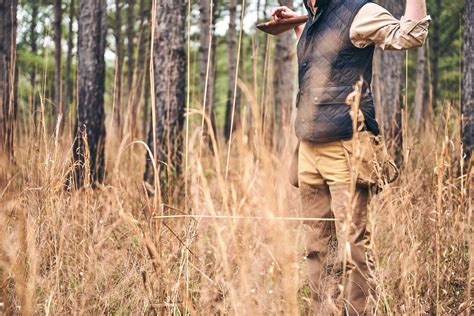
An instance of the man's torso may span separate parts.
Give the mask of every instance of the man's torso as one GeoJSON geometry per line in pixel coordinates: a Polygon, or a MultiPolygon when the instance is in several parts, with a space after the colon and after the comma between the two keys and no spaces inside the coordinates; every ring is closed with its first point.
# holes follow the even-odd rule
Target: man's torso
{"type": "Polygon", "coordinates": [[[366,127],[375,134],[380,133],[376,122],[374,106],[369,87],[371,82],[374,45],[370,45],[363,48],[355,47],[350,38],[350,31],[351,25],[360,8],[367,4],[368,0],[333,0],[317,14],[309,19],[298,43],[299,89],[297,105],[298,111],[295,126],[298,139],[318,143],[322,143],[352,137],[352,120],[349,106],[346,105],[346,97],[353,91],[353,86],[359,79],[363,79],[365,83],[361,104],[361,109],[366,120],[366,127]]]}

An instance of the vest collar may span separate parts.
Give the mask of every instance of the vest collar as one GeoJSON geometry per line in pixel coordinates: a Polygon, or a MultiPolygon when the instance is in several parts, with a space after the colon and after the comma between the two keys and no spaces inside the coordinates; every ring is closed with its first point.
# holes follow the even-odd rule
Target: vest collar
{"type": "MultiPolygon", "coordinates": [[[[343,2],[343,0],[317,0],[317,5],[318,11],[321,11],[329,7],[335,8],[333,7],[335,7],[343,2]]],[[[310,0],[303,0],[304,5],[307,11],[310,16],[314,16],[314,14],[313,12],[308,4],[309,1],[310,3],[310,0]]]]}

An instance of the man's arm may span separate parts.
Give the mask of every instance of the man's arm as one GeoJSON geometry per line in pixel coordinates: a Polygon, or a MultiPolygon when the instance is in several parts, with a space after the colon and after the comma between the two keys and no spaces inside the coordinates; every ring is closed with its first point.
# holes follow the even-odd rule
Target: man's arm
{"type": "Polygon", "coordinates": [[[408,20],[419,21],[426,17],[427,13],[426,6],[426,1],[424,0],[407,0],[406,3],[405,18],[408,20]]]}
{"type": "Polygon", "coordinates": [[[304,28],[304,24],[302,25],[300,25],[294,28],[294,30],[298,40],[299,40],[299,39],[301,36],[303,32],[304,28]]]}
{"type": "MultiPolygon", "coordinates": [[[[297,17],[301,16],[297,14],[297,13],[285,6],[275,8],[272,12],[271,15],[274,21],[278,21],[284,19],[297,17]]],[[[295,26],[294,30],[298,39],[299,39],[304,29],[304,25],[300,25],[296,27],[295,26]]]]}
{"type": "Polygon", "coordinates": [[[407,0],[407,5],[404,17],[399,20],[382,7],[373,3],[369,3],[362,7],[354,19],[350,31],[350,37],[353,44],[358,47],[362,48],[371,44],[375,44],[383,49],[398,50],[408,49],[422,46],[427,38],[428,32],[428,27],[431,20],[430,16],[426,16],[426,7],[425,0],[407,0]]]}

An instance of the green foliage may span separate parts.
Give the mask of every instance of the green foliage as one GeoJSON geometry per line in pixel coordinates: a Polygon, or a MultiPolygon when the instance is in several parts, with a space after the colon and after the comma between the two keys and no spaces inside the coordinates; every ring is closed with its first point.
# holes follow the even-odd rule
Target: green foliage
{"type": "Polygon", "coordinates": [[[464,13],[464,1],[458,0],[427,0],[428,12],[431,16],[433,20],[430,29],[428,47],[432,63],[435,53],[439,56],[438,66],[439,72],[439,98],[437,106],[448,100],[456,103],[459,99],[459,88],[461,72],[460,65],[462,58],[462,36],[464,29],[464,21],[462,17],[464,13]],[[439,22],[440,28],[440,46],[437,50],[433,47],[436,28],[434,26],[435,22],[439,22]],[[440,3],[440,8],[436,4],[437,1],[440,3]]]}
{"type": "MultiPolygon", "coordinates": [[[[444,101],[448,101],[455,105],[459,104],[460,94],[460,87],[462,72],[460,67],[462,59],[462,48],[463,42],[462,35],[464,31],[464,22],[462,18],[462,14],[464,9],[464,2],[460,0],[446,1],[442,2],[442,11],[440,15],[436,10],[435,0],[427,0],[428,12],[431,16],[432,20],[429,31],[429,37],[426,44],[429,50],[428,54],[432,63],[433,59],[433,45],[434,27],[435,19],[440,19],[440,43],[438,67],[439,71],[439,99],[437,105],[434,106],[437,112],[444,111],[442,105],[444,101]]],[[[416,84],[417,54],[417,50],[411,50],[407,52],[408,56],[404,63],[404,76],[402,81],[403,93],[407,92],[408,96],[408,108],[410,112],[414,103],[416,84]],[[408,70],[407,82],[405,75],[408,70]],[[408,91],[404,90],[408,86],[408,91]]]]}
{"type": "MultiPolygon", "coordinates": [[[[50,83],[54,75],[54,47],[52,43],[53,1],[44,1],[38,2],[29,0],[22,2],[19,8],[18,51],[18,63],[20,71],[20,108],[23,103],[28,103],[31,87],[29,80],[30,74],[36,67],[38,84],[45,79],[50,83]],[[36,30],[38,51],[36,55],[31,52],[31,26],[33,6],[38,6],[38,13],[36,30]]],[[[434,20],[431,25],[429,39],[427,43],[431,60],[434,53],[433,49],[434,21],[438,19],[440,26],[440,46],[436,53],[440,56],[438,62],[439,76],[439,99],[437,109],[445,99],[457,104],[459,99],[461,72],[462,45],[464,1],[460,0],[441,0],[441,11],[436,7],[437,0],[427,0],[428,12],[434,20]]],[[[263,33],[253,31],[249,34],[244,34],[242,43],[239,76],[246,84],[252,85],[257,82],[257,95],[260,96],[263,85],[263,81],[266,42],[268,37],[263,33]],[[254,62],[257,68],[255,79],[254,62]]],[[[215,106],[216,122],[220,129],[224,124],[228,89],[228,69],[227,40],[225,34],[217,36],[215,106]]],[[[110,2],[108,6],[109,32],[108,40],[106,80],[106,104],[109,109],[112,102],[113,89],[115,74],[115,64],[113,58],[115,47],[112,29],[115,12],[115,2],[110,2]]],[[[194,27],[191,36],[191,61],[188,66],[191,75],[190,95],[192,104],[202,104],[199,88],[199,69],[198,58],[199,32],[194,27]]],[[[408,63],[406,68],[408,72],[408,83],[403,82],[403,87],[407,89],[409,110],[413,105],[415,89],[417,60],[416,50],[408,51],[408,63]]],[[[67,27],[69,11],[69,1],[65,1],[63,8],[63,48],[65,54],[68,31],[67,27]]],[[[217,23],[227,20],[229,0],[218,0],[217,23]]],[[[197,26],[199,17],[199,3],[194,0],[192,9],[191,24],[197,26]]],[[[65,55],[63,61],[63,75],[73,77],[76,72],[75,58],[74,57],[72,74],[65,74],[65,55]]],[[[126,23],[126,5],[124,5],[122,15],[124,32],[126,23]]],[[[48,82],[45,86],[47,96],[52,95],[51,86],[48,82]]],[[[136,1],[135,15],[138,17],[141,13],[139,9],[139,1],[136,1]]],[[[251,1],[247,1],[247,15],[250,9],[249,5],[251,1]]],[[[240,19],[240,0],[237,15],[240,19]]],[[[272,47],[274,38],[270,38],[270,47],[272,47]]],[[[77,22],[73,26],[77,30],[77,22]]],[[[275,3],[269,2],[270,6],[275,3]]]]}

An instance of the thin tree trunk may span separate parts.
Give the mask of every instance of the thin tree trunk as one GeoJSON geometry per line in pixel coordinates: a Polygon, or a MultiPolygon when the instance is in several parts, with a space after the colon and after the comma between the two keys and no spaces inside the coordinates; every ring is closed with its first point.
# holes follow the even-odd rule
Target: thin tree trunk
{"type": "Polygon", "coordinates": [[[473,0],[466,0],[465,5],[465,13],[464,48],[463,75],[462,98],[462,110],[463,118],[462,135],[465,159],[468,163],[471,157],[474,138],[474,57],[474,4],[473,0]]]}
{"type": "Polygon", "coordinates": [[[230,138],[231,133],[235,130],[237,124],[238,112],[239,98],[238,91],[235,90],[235,75],[237,68],[237,51],[236,46],[237,32],[236,28],[237,10],[237,0],[230,0],[229,7],[229,28],[227,32],[228,57],[228,88],[226,108],[226,113],[224,131],[224,135],[227,142],[230,138]],[[236,98],[236,110],[234,114],[234,123],[232,127],[232,116],[234,97],[236,98]]]}
{"type": "MultiPolygon", "coordinates": [[[[274,67],[273,82],[275,113],[275,125],[277,128],[277,146],[281,146],[281,140],[283,142],[284,128],[290,125],[290,117],[294,96],[294,82],[293,78],[295,77],[295,52],[292,32],[288,32],[277,37],[275,46],[274,57],[274,67]]],[[[293,0],[279,0],[279,4],[291,8],[293,7],[293,0]]]]}
{"type": "Polygon", "coordinates": [[[139,56],[141,56],[145,58],[144,63],[144,67],[140,67],[143,69],[142,76],[144,81],[143,90],[143,109],[142,116],[143,114],[142,125],[142,137],[145,139],[147,135],[148,118],[152,116],[149,114],[150,92],[150,70],[149,72],[150,64],[150,43],[151,25],[149,12],[151,11],[151,1],[147,0],[141,0],[141,14],[143,19],[143,28],[142,35],[143,45],[147,47],[142,47],[142,51],[144,50],[147,55],[143,56],[143,52],[139,52],[139,56]]]}
{"type": "Polygon", "coordinates": [[[416,82],[415,101],[413,118],[414,116],[415,134],[417,135],[421,133],[431,133],[433,128],[433,122],[434,116],[432,106],[432,93],[427,70],[427,50],[426,46],[418,48],[417,64],[417,75],[416,82]]]}
{"type": "Polygon", "coordinates": [[[149,68],[150,66],[148,61],[147,64],[147,70],[144,74],[145,81],[144,86],[144,98],[142,126],[142,131],[143,139],[146,139],[147,137],[148,132],[147,132],[149,124],[149,119],[151,119],[150,106],[151,88],[150,84],[151,84],[149,68]]]}
{"type": "MultiPolygon", "coordinates": [[[[388,140],[389,145],[393,148],[396,162],[400,165],[402,162],[402,145],[403,141],[402,136],[401,100],[401,84],[404,52],[396,51],[385,51],[382,53],[379,52],[375,54],[375,59],[374,64],[376,73],[378,78],[374,84],[380,85],[374,89],[376,94],[375,100],[381,102],[376,106],[382,110],[382,126],[383,132],[388,140]],[[379,58],[382,60],[377,60],[379,58]]],[[[395,17],[399,18],[404,14],[403,1],[379,0],[378,3],[390,11],[395,17]]]]}
{"type": "Polygon", "coordinates": [[[69,7],[68,35],[67,40],[67,46],[66,69],[66,84],[65,95],[63,99],[64,111],[64,118],[65,120],[69,110],[70,105],[73,101],[73,84],[72,63],[74,43],[74,32],[73,28],[76,9],[75,0],[71,0],[69,7]]]}
{"type": "MultiPolygon", "coordinates": [[[[37,26],[38,8],[38,5],[35,1],[31,4],[32,8],[32,12],[30,28],[30,39],[31,51],[34,56],[38,55],[37,54],[37,34],[36,30],[37,26]]],[[[31,70],[30,78],[31,92],[32,90],[31,96],[30,113],[32,113],[33,119],[33,128],[36,133],[37,118],[36,92],[35,94],[36,86],[36,63],[31,70]]]]}
{"type": "Polygon", "coordinates": [[[62,104],[62,79],[61,74],[62,66],[61,68],[62,52],[61,42],[62,36],[62,0],[54,0],[54,32],[55,54],[54,82],[54,107],[56,111],[57,115],[57,120],[61,120],[61,126],[64,119],[63,114],[64,112],[62,104]]]}
{"type": "Polygon", "coordinates": [[[17,108],[17,82],[16,45],[17,21],[17,0],[0,0],[0,156],[5,155],[10,161],[14,156],[14,132],[17,108]]]}
{"type": "Polygon", "coordinates": [[[266,22],[267,18],[268,4],[268,0],[265,0],[263,13],[264,15],[264,19],[266,22]]]}
{"type": "Polygon", "coordinates": [[[382,89],[383,82],[383,78],[381,78],[382,72],[382,57],[383,51],[376,48],[374,53],[373,66],[372,88],[375,106],[376,112],[376,118],[379,123],[381,129],[384,130],[383,122],[384,122],[383,116],[382,89]]]}
{"type": "Polygon", "coordinates": [[[210,70],[210,76],[208,84],[208,94],[209,100],[208,107],[208,111],[214,135],[216,135],[215,106],[215,96],[216,74],[216,63],[217,55],[216,57],[217,41],[217,37],[215,33],[217,20],[220,15],[220,9],[218,12],[218,0],[213,1],[214,6],[213,11],[213,17],[212,26],[211,33],[212,31],[211,60],[212,62],[210,70]]]}
{"type": "MultiPolygon", "coordinates": [[[[163,171],[160,175],[163,191],[165,195],[171,179],[179,177],[181,169],[183,138],[182,133],[184,122],[184,115],[186,99],[185,87],[186,67],[185,38],[187,1],[163,0],[157,0],[155,11],[156,16],[153,49],[154,97],[154,109],[151,113],[155,115],[151,121],[148,139],[148,145],[153,152],[156,165],[163,171]]],[[[154,183],[155,178],[152,163],[147,157],[145,180],[150,183],[154,183]]]]}
{"type": "MultiPolygon", "coordinates": [[[[30,41],[31,51],[33,55],[37,55],[37,34],[36,30],[37,26],[38,8],[38,5],[35,1],[31,4],[32,8],[31,20],[30,29],[30,41]]],[[[34,91],[34,87],[36,82],[36,67],[35,65],[31,71],[30,78],[30,83],[34,91]]]]}
{"type": "MultiPolygon", "coordinates": [[[[211,0],[200,0],[200,43],[199,54],[200,76],[200,90],[203,102],[203,107],[206,111],[205,115],[209,114],[214,132],[215,132],[214,101],[215,73],[216,47],[217,38],[215,34],[215,29],[217,4],[217,0],[212,1],[212,9],[211,6],[211,0]]],[[[203,133],[207,135],[207,124],[205,124],[203,133]]]]}
{"type": "MultiPolygon", "coordinates": [[[[139,38],[137,62],[136,87],[136,94],[132,104],[131,119],[131,128],[132,136],[136,137],[138,132],[137,129],[137,121],[141,102],[144,101],[144,91],[149,91],[145,88],[144,81],[145,83],[144,77],[149,75],[148,66],[149,54],[148,50],[149,44],[149,22],[150,2],[145,0],[140,0],[140,17],[139,38]]],[[[142,110],[146,113],[146,108],[142,110]]],[[[146,119],[146,114],[144,114],[144,118],[146,119]]]]}
{"type": "Polygon", "coordinates": [[[76,138],[74,144],[74,160],[78,165],[75,169],[75,186],[80,187],[89,182],[102,182],[104,178],[104,150],[105,140],[104,107],[105,69],[105,61],[104,57],[106,40],[106,13],[107,5],[106,0],[91,1],[87,0],[78,0],[78,77],[77,81],[78,89],[78,105],[75,132],[76,138]]]}
{"type": "Polygon", "coordinates": [[[437,16],[438,18],[433,19],[432,34],[432,45],[430,53],[431,53],[431,83],[432,87],[433,99],[433,106],[435,110],[439,99],[439,63],[441,44],[441,16],[443,8],[442,7],[442,0],[435,0],[434,12],[434,16],[437,16]]]}
{"type": "Polygon", "coordinates": [[[418,134],[420,132],[423,121],[423,117],[422,116],[423,112],[424,98],[424,91],[425,83],[424,85],[425,75],[425,46],[421,46],[423,47],[418,48],[417,55],[417,68],[416,85],[415,94],[414,111],[413,115],[415,128],[415,134],[418,134]]]}
{"type": "MultiPolygon", "coordinates": [[[[425,69],[424,85],[423,92],[424,92],[423,101],[423,113],[422,115],[423,119],[423,123],[422,127],[426,135],[433,135],[434,131],[434,114],[433,107],[432,103],[433,103],[432,89],[429,78],[429,74],[427,70],[429,66],[428,62],[425,69]]],[[[427,63],[427,58],[425,58],[425,59],[427,63]]]]}
{"type": "Polygon", "coordinates": [[[127,88],[130,96],[133,84],[134,68],[135,64],[134,53],[135,49],[134,42],[135,33],[134,31],[135,19],[134,8],[135,4],[135,0],[127,0],[127,5],[128,3],[127,10],[127,46],[127,88]]]}
{"type": "MultiPolygon", "coordinates": [[[[270,73],[273,72],[273,64],[274,58],[270,58],[274,52],[269,47],[271,40],[270,36],[268,34],[264,33],[262,37],[263,41],[259,45],[260,66],[261,82],[261,90],[256,94],[261,96],[258,102],[260,104],[261,120],[260,125],[264,143],[268,146],[273,146],[274,142],[275,114],[275,100],[273,92],[274,87],[272,82],[270,82],[269,77],[271,77],[270,73]]],[[[265,0],[263,10],[264,21],[267,21],[267,14],[269,1],[265,0]]],[[[254,122],[250,121],[248,126],[254,124],[254,130],[258,124],[254,122]]],[[[255,142],[254,136],[249,137],[249,142],[255,142]]]]}
{"type": "Polygon", "coordinates": [[[120,0],[115,0],[115,11],[114,32],[116,51],[116,69],[115,76],[114,99],[114,120],[118,131],[121,131],[121,127],[122,97],[122,92],[123,56],[122,26],[122,18],[121,14],[122,6],[120,0]]]}

